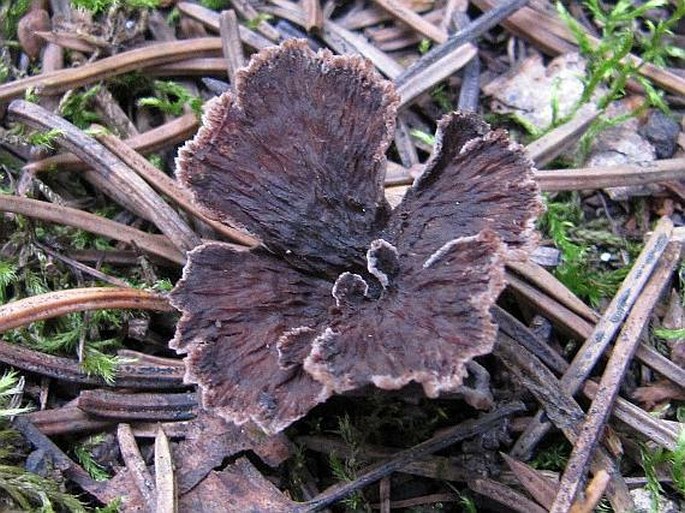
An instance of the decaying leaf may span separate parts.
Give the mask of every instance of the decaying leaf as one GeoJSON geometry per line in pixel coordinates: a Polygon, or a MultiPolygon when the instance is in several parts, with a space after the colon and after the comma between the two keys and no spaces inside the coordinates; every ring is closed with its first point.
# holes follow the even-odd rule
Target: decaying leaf
{"type": "Polygon", "coordinates": [[[391,210],[384,197],[385,152],[391,140],[398,98],[390,83],[381,79],[365,59],[312,52],[303,41],[288,41],[279,47],[262,50],[238,76],[234,95],[226,93],[207,110],[201,132],[179,153],[178,176],[208,213],[223,221],[239,224],[261,239],[261,247],[241,253],[222,243],[205,244],[192,251],[182,279],[171,294],[172,302],[183,314],[171,347],[186,354],[186,379],[200,386],[204,406],[240,425],[252,420],[268,433],[279,432],[331,395],[373,384],[384,389],[397,389],[415,380],[430,397],[460,388],[471,358],[491,352],[496,330],[489,311],[503,287],[504,261],[526,257],[533,247],[533,221],[542,208],[529,159],[500,131],[493,131],[475,115],[452,113],[439,121],[435,154],[398,207],[391,210]]]}
{"type": "Polygon", "coordinates": [[[291,446],[283,434],[267,436],[256,426],[252,424],[237,425],[205,410],[200,410],[197,417],[187,425],[185,439],[174,445],[173,452],[179,494],[185,493],[203,479],[215,468],[219,467],[225,459],[244,451],[250,450],[257,454],[263,462],[274,467],[279,465],[291,455],[291,446]]]}
{"type": "Polygon", "coordinates": [[[180,500],[180,510],[198,513],[214,513],[218,511],[229,513],[283,513],[295,511],[296,503],[290,500],[272,484],[245,458],[240,458],[236,462],[220,472],[213,472],[180,500]]]}
{"type": "Polygon", "coordinates": [[[483,87],[483,92],[492,98],[491,107],[493,111],[510,114],[541,130],[547,129],[555,120],[554,115],[559,119],[570,114],[577,105],[583,93],[583,77],[586,65],[585,60],[577,53],[559,55],[546,66],[540,54],[531,55],[509,71],[493,80],[483,87]]]}

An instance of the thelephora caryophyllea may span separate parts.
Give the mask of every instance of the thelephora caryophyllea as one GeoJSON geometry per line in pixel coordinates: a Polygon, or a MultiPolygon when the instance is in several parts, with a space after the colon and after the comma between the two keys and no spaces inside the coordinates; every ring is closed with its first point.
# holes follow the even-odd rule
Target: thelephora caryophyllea
{"type": "Polygon", "coordinates": [[[360,58],[312,52],[304,41],[291,41],[255,54],[249,66],[239,73],[234,92],[222,95],[208,108],[199,134],[181,150],[178,160],[178,177],[194,194],[195,200],[212,216],[242,227],[260,239],[260,247],[241,252],[224,243],[206,243],[191,252],[183,276],[170,297],[182,314],[172,346],[186,355],[187,381],[199,384],[204,406],[237,423],[253,420],[267,432],[279,432],[332,395],[371,384],[384,389],[397,389],[412,381],[420,383],[429,397],[459,388],[471,358],[491,352],[497,331],[489,311],[504,286],[504,264],[508,260],[525,258],[534,245],[533,224],[542,207],[530,162],[502,131],[493,131],[474,114],[452,113],[439,120],[434,154],[399,206],[392,210],[384,198],[385,153],[393,136],[398,97],[391,83],[377,75],[370,63],[360,58]]]}

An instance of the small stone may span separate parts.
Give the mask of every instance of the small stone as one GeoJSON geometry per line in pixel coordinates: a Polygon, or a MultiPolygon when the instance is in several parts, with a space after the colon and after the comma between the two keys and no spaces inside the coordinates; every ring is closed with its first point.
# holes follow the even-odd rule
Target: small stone
{"type": "Polygon", "coordinates": [[[605,263],[610,261],[612,257],[611,253],[605,252],[600,255],[600,260],[605,263]]]}
{"type": "MultiPolygon", "coordinates": [[[[633,500],[635,505],[634,513],[651,513],[655,511],[652,507],[652,494],[645,488],[638,488],[630,491],[633,500]]],[[[674,501],[669,500],[662,496],[659,496],[658,501],[658,505],[656,510],[660,513],[678,513],[681,511],[678,506],[674,501]]]]}
{"type": "Polygon", "coordinates": [[[680,130],[679,124],[670,116],[658,110],[652,110],[648,116],[647,122],[639,128],[639,133],[649,141],[654,147],[658,159],[670,158],[674,155],[680,130]]]}
{"type": "Polygon", "coordinates": [[[530,258],[534,262],[544,267],[555,267],[561,264],[561,252],[556,248],[545,246],[541,246],[536,248],[530,258]]]}

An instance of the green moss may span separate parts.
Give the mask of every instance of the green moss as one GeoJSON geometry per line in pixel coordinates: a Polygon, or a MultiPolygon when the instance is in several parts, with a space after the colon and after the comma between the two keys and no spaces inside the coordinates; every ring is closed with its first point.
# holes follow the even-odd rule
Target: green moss
{"type": "Polygon", "coordinates": [[[183,112],[184,107],[188,105],[198,117],[201,115],[202,103],[201,98],[190,94],[186,88],[176,82],[170,81],[155,81],[153,85],[155,94],[151,97],[141,98],[138,102],[138,106],[146,106],[156,108],[165,113],[174,116],[180,116],[183,112]]]}
{"type": "Polygon", "coordinates": [[[108,10],[113,7],[123,7],[135,9],[153,9],[159,7],[160,0],[72,0],[72,5],[79,8],[86,10],[94,14],[99,14],[108,10]]]}
{"type": "Polygon", "coordinates": [[[607,249],[617,252],[626,252],[631,258],[639,254],[640,246],[629,242],[605,229],[593,229],[579,228],[586,224],[580,204],[580,197],[573,193],[569,197],[547,201],[547,209],[539,222],[539,229],[552,240],[561,253],[561,264],[554,269],[554,275],[575,294],[597,308],[603,299],[613,296],[630,270],[630,265],[622,265],[617,268],[608,267],[600,261],[599,254],[607,249]]]}
{"type": "Polygon", "coordinates": [[[16,31],[19,20],[24,16],[31,4],[31,0],[15,0],[9,1],[5,0],[0,7],[0,25],[2,32],[2,39],[7,41],[16,39],[16,31]]]}

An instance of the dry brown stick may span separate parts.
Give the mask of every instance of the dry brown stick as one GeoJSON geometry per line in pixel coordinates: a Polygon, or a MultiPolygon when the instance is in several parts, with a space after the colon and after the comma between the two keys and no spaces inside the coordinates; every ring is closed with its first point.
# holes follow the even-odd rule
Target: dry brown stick
{"type": "Polygon", "coordinates": [[[65,406],[32,412],[26,415],[36,427],[44,434],[50,436],[56,436],[73,434],[87,432],[101,431],[111,425],[111,421],[93,418],[80,410],[75,406],[69,404],[65,406]]]}
{"type": "Polygon", "coordinates": [[[185,263],[185,257],[178,250],[166,237],[147,233],[93,214],[79,210],[50,203],[26,198],[0,194],[0,211],[10,212],[50,222],[74,227],[109,238],[134,245],[142,250],[161,257],[173,263],[181,265],[185,263]]]}
{"type": "MultiPolygon", "coordinates": [[[[670,428],[664,421],[655,418],[637,406],[624,399],[619,397],[616,402],[613,413],[616,418],[659,445],[670,450],[675,448],[679,432],[670,428]]],[[[583,387],[583,394],[592,400],[597,384],[591,381],[586,381],[583,387]]],[[[517,447],[517,454],[524,456],[528,454],[530,449],[535,443],[536,439],[532,439],[530,443],[523,442],[521,446],[517,447]]],[[[556,365],[551,368],[558,372],[564,372],[568,367],[568,363],[561,366],[556,365]]],[[[520,333],[515,336],[506,331],[511,336],[521,343],[520,333]]],[[[587,331],[588,336],[592,331],[592,325],[587,331]]],[[[665,374],[669,379],[673,379],[670,375],[665,374]]],[[[549,366],[548,361],[544,362],[549,366]]]]}
{"type": "Polygon", "coordinates": [[[126,423],[119,423],[117,430],[117,439],[122,458],[126,467],[129,471],[134,484],[137,488],[146,504],[149,512],[155,511],[156,493],[153,480],[138,447],[130,425],[126,423]]]}
{"type": "Polygon", "coordinates": [[[337,52],[341,54],[357,54],[369,59],[384,75],[391,79],[393,79],[403,71],[404,67],[386,53],[379,50],[362,36],[346,29],[329,20],[325,20],[323,29],[320,35],[323,40],[332,48],[337,52]]]}
{"type": "MultiPolygon", "coordinates": [[[[188,114],[138,135],[129,138],[124,141],[133,149],[143,154],[151,153],[167,147],[171,147],[192,137],[198,128],[198,118],[193,114],[188,114]]],[[[27,164],[24,169],[33,172],[56,170],[67,171],[80,170],[89,167],[85,163],[73,154],[65,153],[27,164]]],[[[223,64],[221,70],[227,69],[223,64]]]]}
{"type": "Polygon", "coordinates": [[[33,244],[47,254],[84,273],[92,276],[97,279],[108,283],[117,287],[130,287],[130,284],[123,280],[106,274],[96,269],[64,255],[34,240],[33,244]]]}
{"type": "Polygon", "coordinates": [[[685,388],[685,370],[682,366],[678,365],[658,352],[654,349],[643,342],[638,348],[635,356],[642,364],[646,365],[681,387],[685,388]]]}
{"type": "MultiPolygon", "coordinates": [[[[639,185],[677,180],[683,180],[685,176],[685,158],[658,160],[642,164],[609,166],[587,168],[552,170],[534,170],[534,176],[542,191],[547,192],[578,190],[588,190],[612,187],[639,185]]],[[[405,93],[409,98],[402,97],[402,105],[413,96],[421,93],[425,84],[418,82],[416,90],[405,93]]],[[[386,187],[386,191],[390,189],[397,194],[403,194],[408,189],[406,185],[396,186],[396,181],[386,187]]],[[[432,83],[435,77],[419,75],[422,80],[429,80],[425,83],[432,83]]],[[[399,91],[403,93],[404,89],[400,87],[399,91]]],[[[407,84],[413,85],[411,80],[407,84]]]]}
{"type": "Polygon", "coordinates": [[[408,25],[421,34],[438,43],[444,43],[447,39],[447,33],[424,19],[400,0],[374,0],[378,5],[387,11],[398,20],[408,25]]]}
{"type": "MultiPolygon", "coordinates": [[[[393,19],[392,15],[386,11],[374,5],[358,10],[353,10],[334,20],[347,30],[356,30],[374,26],[393,19]]],[[[423,13],[432,10],[435,6],[434,2],[417,1],[412,3],[411,7],[414,12],[419,13],[423,13]]]]}
{"type": "MultiPolygon", "coordinates": [[[[93,263],[96,264],[109,263],[117,265],[134,265],[139,264],[140,252],[133,249],[117,249],[101,250],[93,249],[79,250],[69,249],[69,255],[77,261],[93,263]]],[[[150,262],[156,265],[164,265],[169,262],[155,255],[148,255],[150,262]]]]}
{"type": "Polygon", "coordinates": [[[65,32],[39,31],[35,31],[35,35],[48,42],[59,46],[65,49],[74,50],[85,53],[93,53],[96,49],[105,47],[107,45],[101,44],[97,45],[85,40],[77,34],[65,32]]]}
{"type": "Polygon", "coordinates": [[[400,116],[397,121],[394,138],[395,147],[402,163],[407,168],[409,168],[420,163],[416,148],[412,140],[409,126],[404,119],[400,116]]]}
{"type": "Polygon", "coordinates": [[[239,69],[245,66],[243,53],[239,35],[239,27],[237,17],[235,11],[231,10],[226,10],[221,12],[219,16],[220,34],[222,42],[223,54],[227,61],[227,72],[230,83],[235,85],[235,80],[239,69]]]}
{"type": "Polygon", "coordinates": [[[248,0],[230,0],[230,3],[233,7],[242,17],[251,22],[257,21],[256,30],[270,40],[276,43],[281,39],[280,33],[272,26],[264,20],[260,20],[260,13],[250,4],[248,0]]]}
{"type": "MultiPolygon", "coordinates": [[[[7,365],[30,372],[67,382],[94,386],[109,386],[102,378],[84,372],[75,360],[46,354],[0,340],[0,361],[7,365]]],[[[118,365],[115,385],[126,388],[139,389],[152,389],[156,390],[183,387],[183,378],[184,370],[176,367],[125,364],[118,365]]]]}
{"type": "Polygon", "coordinates": [[[596,507],[599,503],[610,481],[610,475],[605,471],[599,471],[593,478],[587,488],[584,499],[574,504],[569,513],[593,513],[596,507]]]}
{"type": "Polygon", "coordinates": [[[522,280],[512,274],[507,274],[506,278],[508,287],[515,295],[524,297],[528,301],[534,305],[538,312],[544,316],[563,331],[577,338],[584,339],[584,334],[589,323],[585,320],[548,295],[542,292],[537,288],[522,280]]]}
{"type": "Polygon", "coordinates": [[[323,28],[324,20],[323,11],[319,0],[303,0],[303,7],[305,22],[305,27],[308,32],[319,31],[323,28]]]}
{"type": "Polygon", "coordinates": [[[97,488],[98,484],[91,478],[85,470],[74,462],[52,441],[35,427],[27,416],[22,415],[14,418],[12,425],[16,430],[20,432],[23,436],[35,449],[43,451],[49,458],[55,470],[60,471],[67,479],[71,479],[85,490],[94,494],[97,498],[97,488]]]}
{"type": "MultiPolygon", "coordinates": [[[[452,458],[432,455],[409,463],[397,472],[452,481],[464,482],[470,477],[468,469],[452,458]]],[[[353,457],[352,450],[345,442],[337,438],[318,436],[299,436],[295,441],[310,450],[328,455],[335,453],[341,457],[353,457]]],[[[393,457],[399,450],[364,444],[359,447],[368,460],[387,459],[393,457]]]]}
{"type": "MultiPolygon", "coordinates": [[[[367,58],[385,75],[389,78],[395,78],[405,69],[393,59],[370,44],[362,37],[347,30],[329,20],[324,20],[324,26],[320,36],[326,44],[340,54],[354,54],[361,55],[367,58]]],[[[292,22],[304,27],[304,18],[301,11],[297,5],[286,0],[272,0],[273,5],[264,6],[262,10],[292,22]]]]}
{"type": "MultiPolygon", "coordinates": [[[[390,47],[394,49],[400,49],[420,41],[423,37],[405,24],[396,24],[381,28],[375,28],[369,31],[369,36],[378,48],[382,49],[390,47]]],[[[442,8],[438,8],[420,16],[429,23],[436,25],[442,21],[445,15],[445,10],[442,8]]]]}
{"type": "Polygon", "coordinates": [[[466,65],[472,59],[476,56],[478,51],[476,47],[469,42],[456,48],[450,53],[443,57],[424,69],[412,75],[397,88],[397,92],[401,95],[400,107],[404,106],[421,94],[427,91],[466,65]]]}
{"type": "MultiPolygon", "coordinates": [[[[668,243],[673,225],[669,218],[662,218],[634,264],[631,270],[594,329],[592,335],[587,338],[562,377],[562,384],[570,395],[574,395],[580,388],[618,330],[651,274],[668,243]]],[[[550,423],[542,421],[542,412],[538,412],[525,431],[518,439],[512,452],[514,456],[527,453],[529,448],[535,445],[549,429],[550,423]]]]}
{"type": "Polygon", "coordinates": [[[508,268],[512,270],[565,306],[583,317],[589,321],[596,322],[599,318],[598,314],[584,303],[576,296],[555,277],[545,269],[539,265],[533,262],[528,261],[526,262],[513,262],[507,264],[508,268]]]}
{"type": "Polygon", "coordinates": [[[182,251],[189,251],[200,243],[200,239],[170,206],[143,180],[125,164],[93,138],[87,135],[70,123],[37,105],[21,100],[14,100],[7,109],[10,115],[35,128],[60,130],[56,140],[60,145],[73,152],[92,167],[92,171],[87,171],[85,175],[88,180],[95,183],[106,193],[127,209],[132,207],[136,213],[142,213],[145,218],[153,221],[158,228],[182,251]],[[99,177],[97,181],[92,180],[95,176],[99,177]]]}
{"type": "Polygon", "coordinates": [[[129,349],[119,349],[117,352],[117,356],[140,364],[165,367],[176,367],[180,369],[185,369],[185,366],[182,360],[153,355],[129,349]]]}
{"type": "MultiPolygon", "coordinates": [[[[494,353],[517,378],[542,406],[552,423],[561,430],[565,437],[573,444],[577,438],[584,413],[574,398],[563,390],[561,383],[537,358],[513,339],[503,334],[499,334],[495,348],[494,353]]],[[[605,450],[599,449],[593,459],[592,468],[593,474],[605,469],[612,477],[612,484],[609,494],[609,498],[615,511],[630,511],[632,507],[632,501],[627,487],[618,467],[605,450]]]]}
{"type": "MultiPolygon", "coordinates": [[[[502,23],[506,29],[515,34],[538,43],[546,50],[555,53],[567,53],[577,50],[575,37],[568,28],[559,18],[528,7],[524,7],[502,23]]],[[[679,76],[666,70],[642,61],[630,53],[628,59],[632,60],[640,74],[652,80],[663,89],[678,95],[685,95],[685,78],[679,76]]],[[[497,6],[497,0],[474,0],[474,5],[483,10],[488,10],[497,6]]],[[[599,39],[589,34],[585,34],[592,45],[598,45],[599,39]]]]}
{"type": "Polygon", "coordinates": [[[583,135],[589,126],[598,116],[599,112],[593,104],[586,104],[577,111],[571,120],[559,126],[526,146],[528,156],[535,162],[536,166],[540,168],[546,165],[576,142],[579,137],[583,135]]]}
{"type": "Polygon", "coordinates": [[[579,490],[593,452],[597,444],[618,394],[621,382],[639,344],[641,335],[659,298],[669,282],[680,255],[680,246],[676,243],[671,243],[661,257],[657,267],[635,303],[619,335],[598,388],[561,479],[559,491],[550,513],[567,513],[571,507],[579,490]]]}
{"type": "Polygon", "coordinates": [[[544,507],[548,509],[553,502],[558,488],[558,483],[546,477],[539,471],[522,462],[511,457],[505,453],[499,453],[521,484],[536,501],[544,507]]]}
{"type": "Polygon", "coordinates": [[[380,513],[391,513],[391,482],[389,477],[385,477],[380,480],[379,485],[379,498],[380,502],[379,505],[380,513]]]}
{"type": "MultiPolygon", "coordinates": [[[[616,401],[612,414],[619,420],[629,426],[638,433],[662,447],[672,451],[676,449],[680,433],[680,429],[673,426],[669,423],[657,418],[641,409],[641,408],[619,397],[616,401]]],[[[586,381],[583,387],[583,394],[587,397],[592,400],[598,386],[594,381],[586,381]]]]}
{"type": "Polygon", "coordinates": [[[470,490],[487,497],[494,501],[506,506],[508,510],[520,513],[547,513],[546,510],[520,493],[507,486],[492,479],[484,478],[470,480],[467,484],[470,490]]]}
{"type": "Polygon", "coordinates": [[[685,158],[658,160],[637,165],[625,165],[559,170],[540,170],[535,173],[536,179],[544,191],[559,191],[599,189],[609,187],[641,185],[672,180],[682,180],[685,176],[685,158]]]}
{"type": "MultiPolygon", "coordinates": [[[[548,313],[550,319],[559,324],[562,328],[571,331],[573,336],[584,340],[591,335],[595,324],[599,319],[599,315],[586,305],[584,309],[571,308],[564,299],[568,294],[558,294],[555,287],[548,287],[549,283],[543,285],[535,279],[528,279],[539,288],[546,291],[548,296],[540,292],[536,288],[523,283],[515,278],[511,279],[509,284],[515,292],[523,296],[538,308],[548,313]]],[[[685,387],[685,370],[647,345],[643,343],[638,348],[635,356],[643,364],[660,373],[666,378],[680,386],[685,387]]],[[[557,279],[550,275],[549,282],[557,279]]],[[[497,323],[501,325],[500,316],[497,323]]],[[[511,268],[517,268],[515,263],[511,268]]],[[[558,370],[558,367],[549,366],[558,370]]],[[[495,311],[499,316],[499,311],[495,311]]]]}
{"type": "MultiPolygon", "coordinates": [[[[388,506],[390,511],[394,511],[402,509],[412,508],[422,510],[421,506],[427,506],[436,505],[439,503],[457,502],[463,499],[461,497],[453,493],[436,493],[400,500],[390,500],[388,506]]],[[[370,506],[374,509],[381,509],[381,504],[373,504],[370,506]]]]}
{"type": "Polygon", "coordinates": [[[221,50],[221,42],[219,38],[198,38],[172,42],[158,43],[141,48],[132,50],[76,67],[39,74],[0,85],[0,103],[22,96],[27,89],[34,87],[39,94],[52,94],[65,91],[100,80],[122,74],[152,66],[185,59],[205,54],[212,54],[221,50]]]}
{"type": "Polygon", "coordinates": [[[500,331],[514,339],[543,362],[547,367],[560,374],[569,366],[566,360],[555,351],[547,342],[542,340],[526,326],[508,312],[495,304],[491,311],[500,331]]]}
{"type": "MultiPolygon", "coordinates": [[[[652,416],[637,406],[619,397],[616,402],[613,413],[616,418],[662,447],[672,450],[676,447],[678,432],[663,421],[652,416]]],[[[500,330],[515,340],[542,361],[551,369],[560,374],[568,370],[569,364],[547,344],[539,339],[525,326],[505,311],[495,307],[493,312],[500,330]]],[[[685,371],[643,344],[636,355],[641,362],[653,368],[675,383],[679,383],[685,371]],[[642,360],[641,349],[649,350],[650,357],[642,360]]],[[[553,309],[564,326],[575,325],[575,329],[579,330],[578,338],[585,339],[589,337],[594,329],[594,325],[581,319],[568,310],[564,313],[565,306],[557,304],[553,309]],[[567,321],[568,317],[577,317],[574,321],[567,321]]],[[[583,387],[583,394],[592,399],[597,385],[591,381],[586,381],[583,387]]],[[[536,440],[532,440],[530,445],[525,443],[519,447],[518,455],[526,456],[536,440]]]]}
{"type": "MultiPolygon", "coordinates": [[[[180,12],[198,21],[218,33],[220,29],[219,23],[218,13],[200,5],[194,4],[187,2],[179,2],[176,6],[180,12]]],[[[243,25],[239,25],[239,32],[241,41],[250,47],[258,50],[275,44],[268,39],[254,32],[243,25]]]]}
{"type": "Polygon", "coordinates": [[[446,42],[435,47],[425,54],[409,67],[402,75],[397,77],[396,82],[397,87],[401,86],[413,76],[430,67],[438,61],[442,60],[449,55],[454,53],[457,48],[471,42],[484,33],[500,23],[514,12],[525,4],[528,0],[507,0],[495,8],[489,11],[472,22],[467,24],[454,34],[449,37],[446,42]]]}
{"type": "MultiPolygon", "coordinates": [[[[619,397],[616,402],[613,413],[616,418],[659,445],[670,450],[674,450],[678,436],[678,431],[665,422],[649,414],[637,406],[619,397]]],[[[497,307],[493,311],[497,324],[502,332],[512,338],[543,362],[548,367],[558,374],[562,374],[568,369],[569,364],[545,342],[541,340],[524,325],[508,313],[497,307]]],[[[661,355],[653,356],[654,351],[651,351],[652,359],[659,361],[657,370],[670,379],[677,379],[672,370],[675,365],[661,355]]],[[[583,387],[583,394],[592,400],[597,384],[591,381],[586,381],[583,387]]],[[[592,332],[593,325],[585,322],[584,334],[580,338],[586,339],[592,332]]],[[[649,359],[642,362],[650,366],[649,359]]],[[[527,448],[523,455],[528,455],[527,448]]],[[[565,308],[559,304],[558,309],[565,308]]],[[[681,374],[685,371],[680,369],[681,374]]]]}
{"type": "Polygon", "coordinates": [[[147,69],[147,74],[151,76],[162,76],[166,77],[175,76],[185,76],[189,75],[203,77],[215,76],[220,78],[225,76],[228,65],[228,61],[223,57],[217,57],[213,58],[192,58],[147,69]]]}
{"type": "Polygon", "coordinates": [[[156,502],[155,513],[176,513],[177,509],[177,493],[175,482],[174,471],[169,441],[161,426],[158,426],[155,438],[155,451],[154,455],[155,471],[156,502]]]}
{"type": "Polygon", "coordinates": [[[196,416],[197,402],[197,396],[195,392],[181,393],[120,393],[108,390],[82,390],[75,404],[81,409],[90,414],[105,418],[124,420],[145,420],[158,421],[187,420],[196,416]]]}
{"type": "Polygon", "coordinates": [[[50,292],[37,295],[0,305],[0,333],[34,322],[76,312],[101,309],[139,309],[159,311],[173,311],[166,298],[158,294],[134,288],[90,287],[50,292]]]}
{"type": "Polygon", "coordinates": [[[247,246],[254,246],[259,243],[256,239],[236,229],[230,227],[205,215],[193,200],[191,194],[173,179],[154,166],[126,143],[111,133],[101,133],[97,137],[104,145],[153,187],[160,192],[166,195],[184,210],[206,223],[219,233],[235,243],[247,246]]]}

